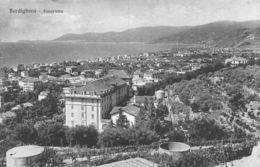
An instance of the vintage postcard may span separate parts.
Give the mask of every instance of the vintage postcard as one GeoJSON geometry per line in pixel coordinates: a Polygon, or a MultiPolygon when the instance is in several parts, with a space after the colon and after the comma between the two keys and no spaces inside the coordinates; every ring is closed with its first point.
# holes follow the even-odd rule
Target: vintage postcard
{"type": "Polygon", "coordinates": [[[0,0],[0,167],[85,167],[89,166],[118,167],[253,167],[260,167],[260,11],[260,0],[0,0]]]}

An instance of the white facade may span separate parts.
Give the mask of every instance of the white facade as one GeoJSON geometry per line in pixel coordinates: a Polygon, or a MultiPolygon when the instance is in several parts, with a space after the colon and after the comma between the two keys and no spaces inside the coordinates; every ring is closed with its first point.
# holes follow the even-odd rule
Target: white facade
{"type": "Polygon", "coordinates": [[[101,120],[101,108],[100,99],[96,98],[92,98],[85,96],[86,97],[81,96],[83,97],[70,96],[72,97],[67,96],[65,100],[66,123],[67,126],[72,127],[76,126],[77,125],[81,125],[85,126],[94,125],[98,130],[102,129],[101,120]]]}
{"type": "Polygon", "coordinates": [[[18,84],[22,89],[23,87],[23,91],[33,91],[34,90],[36,85],[39,84],[40,81],[34,81],[24,80],[20,80],[18,83],[18,84]]]}

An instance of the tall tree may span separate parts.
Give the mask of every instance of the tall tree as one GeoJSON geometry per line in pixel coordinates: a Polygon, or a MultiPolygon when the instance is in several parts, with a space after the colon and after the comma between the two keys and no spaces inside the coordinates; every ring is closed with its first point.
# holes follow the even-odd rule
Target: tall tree
{"type": "Polygon", "coordinates": [[[123,111],[120,107],[119,112],[119,116],[116,122],[116,126],[120,128],[126,129],[129,128],[130,125],[128,120],[126,116],[123,114],[123,111]]]}
{"type": "Polygon", "coordinates": [[[98,137],[98,133],[95,127],[93,126],[87,126],[89,127],[81,126],[76,126],[78,127],[71,128],[66,131],[66,138],[70,146],[79,145],[81,146],[86,145],[87,147],[91,147],[96,146],[98,137]]]}
{"type": "Polygon", "coordinates": [[[98,144],[102,147],[109,147],[125,145],[125,142],[122,136],[122,129],[116,128],[106,128],[99,136],[98,140],[98,144]]]}
{"type": "Polygon", "coordinates": [[[38,139],[38,143],[42,145],[51,146],[64,146],[68,143],[66,141],[66,137],[65,135],[66,129],[63,125],[62,123],[50,122],[48,123],[44,123],[40,125],[37,129],[38,139]]]}
{"type": "Polygon", "coordinates": [[[15,130],[15,134],[17,139],[21,141],[25,144],[31,144],[35,143],[35,142],[37,139],[37,133],[33,126],[31,126],[27,124],[17,124],[15,130]]]}
{"type": "Polygon", "coordinates": [[[245,100],[244,96],[241,92],[237,92],[239,93],[234,94],[229,101],[229,102],[231,105],[232,110],[235,111],[240,110],[238,109],[244,110],[246,109],[245,104],[245,100]]]}

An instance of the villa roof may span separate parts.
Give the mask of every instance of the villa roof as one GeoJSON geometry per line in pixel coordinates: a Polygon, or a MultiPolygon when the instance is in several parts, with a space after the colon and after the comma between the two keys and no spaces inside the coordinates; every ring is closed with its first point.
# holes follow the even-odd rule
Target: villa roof
{"type": "Polygon", "coordinates": [[[139,115],[140,109],[141,108],[131,105],[130,106],[120,107],[113,107],[112,112],[111,110],[110,115],[112,115],[116,114],[120,112],[120,109],[122,109],[122,111],[127,113],[136,117],[139,115]]]}
{"type": "Polygon", "coordinates": [[[126,84],[126,82],[116,76],[110,76],[112,77],[108,77],[97,80],[87,83],[86,84],[86,85],[74,88],[73,92],[74,91],[77,91],[74,93],[81,93],[85,91],[88,92],[96,92],[98,94],[102,94],[103,91],[114,88],[116,85],[119,86],[126,84]]]}

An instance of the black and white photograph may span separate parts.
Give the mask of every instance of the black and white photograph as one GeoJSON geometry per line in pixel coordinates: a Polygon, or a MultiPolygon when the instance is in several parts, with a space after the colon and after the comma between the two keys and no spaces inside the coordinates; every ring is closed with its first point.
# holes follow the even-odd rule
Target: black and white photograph
{"type": "Polygon", "coordinates": [[[0,0],[0,167],[170,167],[260,167],[260,0],[0,0]]]}

